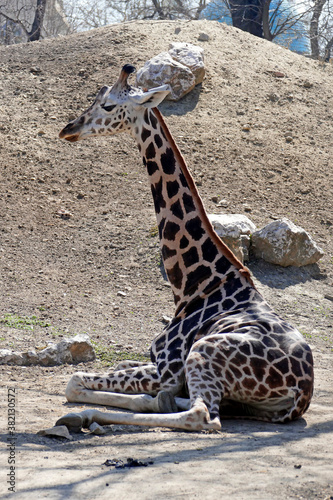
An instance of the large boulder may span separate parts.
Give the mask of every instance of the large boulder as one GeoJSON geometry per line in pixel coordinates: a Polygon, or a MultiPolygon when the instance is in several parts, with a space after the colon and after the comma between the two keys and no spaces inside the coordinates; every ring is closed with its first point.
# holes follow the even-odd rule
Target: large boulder
{"type": "Polygon", "coordinates": [[[204,51],[201,47],[188,43],[176,42],[170,44],[168,51],[172,58],[181,64],[189,68],[195,77],[195,85],[200,84],[203,80],[205,75],[204,56],[204,51]]]}
{"type": "Polygon", "coordinates": [[[212,224],[214,229],[218,235],[229,248],[241,262],[248,261],[249,259],[249,251],[251,240],[251,235],[256,229],[255,225],[247,216],[240,214],[208,214],[209,219],[212,224]]]}
{"type": "Polygon", "coordinates": [[[138,86],[149,89],[163,85],[169,84],[171,88],[171,92],[166,99],[174,101],[177,101],[192,90],[195,85],[202,82],[205,72],[203,54],[203,49],[194,45],[187,43],[172,43],[169,52],[163,52],[157,55],[145,63],[144,67],[139,69],[136,80],[138,86]]]}
{"type": "Polygon", "coordinates": [[[315,263],[323,256],[323,252],[304,229],[293,224],[290,220],[283,218],[267,225],[263,228],[253,233],[252,238],[252,246],[255,256],[263,259],[268,262],[285,267],[290,266],[295,266],[299,267],[315,263]]]}

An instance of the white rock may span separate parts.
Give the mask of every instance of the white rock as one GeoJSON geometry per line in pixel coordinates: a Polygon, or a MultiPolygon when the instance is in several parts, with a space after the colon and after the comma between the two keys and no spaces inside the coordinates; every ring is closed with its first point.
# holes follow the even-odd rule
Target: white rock
{"type": "Polygon", "coordinates": [[[256,229],[255,225],[247,216],[240,214],[209,214],[208,217],[213,226],[214,229],[218,235],[241,262],[248,261],[249,259],[250,236],[256,229]]]}
{"type": "Polygon", "coordinates": [[[57,344],[52,344],[37,353],[33,349],[26,352],[16,352],[6,349],[0,350],[0,365],[4,364],[22,366],[40,365],[45,366],[52,366],[64,364],[75,364],[94,360],[96,356],[88,335],[84,334],[80,335],[76,335],[75,337],[63,340],[57,344]]]}
{"type": "Polygon", "coordinates": [[[161,85],[169,84],[171,88],[171,92],[166,99],[174,101],[178,100],[192,90],[195,85],[195,78],[191,70],[187,67],[173,59],[169,53],[163,52],[154,57],[145,63],[144,67],[140,69],[137,74],[137,85],[148,89],[160,86],[161,85]]]}
{"type": "Polygon", "coordinates": [[[72,338],[65,339],[58,344],[58,350],[63,360],[62,363],[71,363],[75,364],[83,362],[93,361],[96,357],[94,349],[87,334],[79,334],[72,338]],[[67,353],[70,353],[71,361],[65,361],[67,358],[67,353]]]}
{"type": "Polygon", "coordinates": [[[5,349],[1,349],[0,352],[0,365],[6,364],[7,365],[15,365],[19,366],[23,365],[23,357],[21,353],[12,351],[13,350],[5,349]]]}
{"type": "Polygon", "coordinates": [[[90,432],[96,435],[102,435],[106,434],[106,432],[105,428],[98,424],[99,423],[93,422],[89,427],[90,432]]]}
{"type": "Polygon", "coordinates": [[[201,47],[188,43],[177,42],[169,44],[169,53],[173,59],[180,63],[189,68],[195,77],[195,86],[203,81],[205,75],[204,56],[204,51],[201,47]]]}
{"type": "Polygon", "coordinates": [[[259,231],[255,231],[252,236],[252,243],[255,256],[263,259],[271,263],[285,267],[293,265],[298,267],[303,266],[317,262],[324,254],[322,250],[317,245],[306,231],[292,223],[289,219],[283,218],[283,219],[275,221],[267,225],[259,231]]]}
{"type": "Polygon", "coordinates": [[[36,364],[44,366],[54,366],[59,365],[65,363],[71,363],[72,358],[68,350],[64,352],[62,348],[59,353],[58,345],[52,344],[42,350],[38,354],[38,360],[36,364]]]}

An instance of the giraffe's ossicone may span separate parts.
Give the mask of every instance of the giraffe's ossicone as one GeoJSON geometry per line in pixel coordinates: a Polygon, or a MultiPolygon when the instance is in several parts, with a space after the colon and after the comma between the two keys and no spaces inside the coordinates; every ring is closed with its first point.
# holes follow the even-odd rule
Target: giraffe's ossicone
{"type": "Polygon", "coordinates": [[[168,85],[145,91],[128,85],[128,77],[134,70],[133,66],[125,65],[114,87],[103,87],[90,107],[78,118],[67,125],[60,133],[60,138],[73,142],[95,135],[112,135],[125,131],[130,133],[136,141],[149,177],[158,225],[162,256],[176,305],[175,315],[164,331],[155,337],[151,349],[151,364],[124,362],[111,373],[102,375],[78,373],[73,376],[65,390],[68,401],[108,405],[132,410],[136,413],[113,412],[105,414],[93,409],[65,416],[57,422],[75,430],[95,422],[102,424],[116,423],[171,427],[190,430],[220,429],[220,418],[233,416],[276,422],[287,422],[301,417],[309,406],[313,391],[313,362],[311,349],[297,330],[277,315],[265,301],[253,284],[249,272],[220,239],[212,228],[193,180],[181,155],[157,107],[169,92],[168,85]]]}

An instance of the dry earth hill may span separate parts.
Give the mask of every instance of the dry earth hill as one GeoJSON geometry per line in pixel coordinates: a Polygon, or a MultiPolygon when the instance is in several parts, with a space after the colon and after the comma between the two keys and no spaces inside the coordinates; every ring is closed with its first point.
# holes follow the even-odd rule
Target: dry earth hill
{"type": "Polygon", "coordinates": [[[0,347],[18,350],[41,349],[50,342],[78,333],[88,332],[98,354],[98,360],[81,366],[37,367],[1,366],[1,400],[6,404],[8,387],[17,390],[16,409],[16,493],[8,492],[7,411],[1,412],[2,447],[1,498],[104,499],[190,499],[194,498],[275,499],[332,499],[332,439],[333,435],[332,344],[333,257],[332,252],[332,170],[333,66],[309,59],[217,22],[153,21],[115,25],[63,38],[0,48],[0,271],[0,347]],[[58,140],[59,129],[88,106],[101,86],[113,84],[125,62],[141,67],[147,59],[166,49],[173,40],[200,44],[205,50],[206,80],[179,103],[164,102],[160,107],[196,181],[208,212],[246,213],[259,228],[277,218],[286,217],[307,230],[326,253],[318,264],[304,268],[280,268],[255,260],[248,263],[259,289],[280,314],[299,327],[314,349],[316,386],[312,405],[304,419],[287,426],[227,420],[221,433],[200,434],[116,426],[103,437],[82,433],[69,442],[35,435],[38,430],[52,426],[59,416],[69,411],[64,395],[67,380],[75,370],[104,371],[117,359],[146,357],[152,337],[164,327],[164,316],[173,316],[172,294],[161,273],[155,217],[145,172],[133,139],[124,135],[71,144],[58,140]],[[102,465],[106,459],[130,457],[155,462],[144,468],[118,470],[102,465]],[[207,42],[197,41],[202,31],[210,36],[207,42]]]}

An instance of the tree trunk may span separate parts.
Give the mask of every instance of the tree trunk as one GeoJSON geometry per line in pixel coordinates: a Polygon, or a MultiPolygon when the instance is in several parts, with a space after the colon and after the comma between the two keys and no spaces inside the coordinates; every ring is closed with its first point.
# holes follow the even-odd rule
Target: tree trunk
{"type": "Polygon", "coordinates": [[[309,32],[310,36],[311,52],[311,56],[316,59],[318,59],[320,54],[319,45],[319,20],[322,13],[323,8],[327,0],[316,0],[313,10],[312,19],[311,17],[309,32]]]}
{"type": "Polygon", "coordinates": [[[262,0],[229,0],[229,3],[233,26],[250,33],[263,39],[262,10],[262,0]]]}
{"type": "Polygon", "coordinates": [[[263,32],[263,36],[266,40],[270,41],[274,40],[270,29],[269,16],[269,10],[271,2],[271,0],[263,0],[262,11],[262,18],[263,32]]]}
{"type": "Polygon", "coordinates": [[[37,4],[35,12],[35,15],[31,30],[28,34],[28,42],[39,40],[41,35],[41,31],[43,26],[43,22],[45,13],[46,5],[47,0],[37,0],[37,4]]]}
{"type": "Polygon", "coordinates": [[[329,63],[331,55],[331,50],[333,46],[333,38],[331,38],[326,45],[325,48],[324,61],[329,63]]]}

